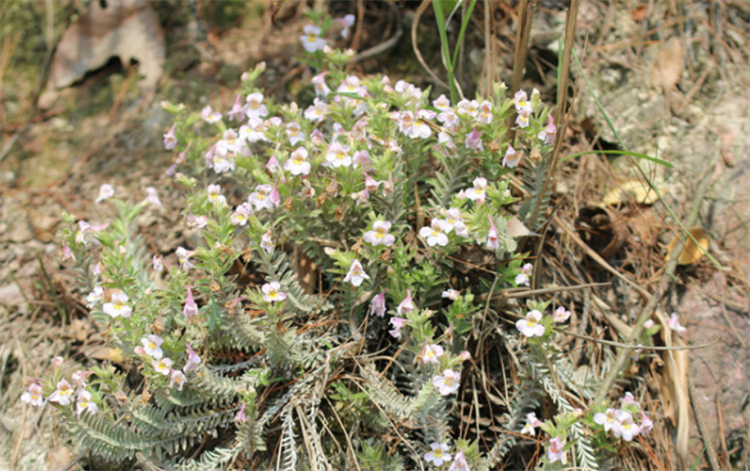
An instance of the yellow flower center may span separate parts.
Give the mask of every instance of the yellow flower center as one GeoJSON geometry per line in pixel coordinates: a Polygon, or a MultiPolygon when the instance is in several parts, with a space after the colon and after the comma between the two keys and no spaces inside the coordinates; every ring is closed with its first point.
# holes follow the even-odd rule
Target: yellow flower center
{"type": "Polygon", "coordinates": [[[444,385],[447,386],[452,386],[452,378],[445,378],[444,381],[444,385]]]}
{"type": "Polygon", "coordinates": [[[315,110],[316,114],[318,115],[322,115],[322,110],[319,108],[315,110]]]}
{"type": "Polygon", "coordinates": [[[277,292],[276,290],[271,290],[269,293],[269,297],[271,298],[275,298],[278,297],[277,292]]]}
{"type": "Polygon", "coordinates": [[[113,307],[118,310],[122,308],[123,306],[121,302],[118,301],[114,303],[113,307]]]}
{"type": "Polygon", "coordinates": [[[251,100],[250,104],[249,105],[251,109],[256,110],[259,108],[260,104],[259,102],[255,100],[251,100]]]}
{"type": "Polygon", "coordinates": [[[336,156],[339,160],[343,160],[346,156],[344,152],[342,151],[338,151],[336,155],[336,156]]]}
{"type": "Polygon", "coordinates": [[[148,342],[148,348],[153,350],[156,349],[156,344],[154,342],[150,342],[149,344],[148,342]]]}
{"type": "Polygon", "coordinates": [[[433,454],[435,458],[442,458],[443,454],[442,450],[438,448],[439,449],[434,450],[433,454]]]}
{"type": "Polygon", "coordinates": [[[294,159],[293,162],[296,165],[301,165],[303,161],[303,159],[299,157],[298,157],[294,159]]]}

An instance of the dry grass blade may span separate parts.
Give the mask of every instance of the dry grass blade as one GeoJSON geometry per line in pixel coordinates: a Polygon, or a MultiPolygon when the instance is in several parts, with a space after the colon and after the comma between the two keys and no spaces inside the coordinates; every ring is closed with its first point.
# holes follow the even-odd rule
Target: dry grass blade
{"type": "Polygon", "coordinates": [[[674,37],[669,40],[659,49],[654,65],[651,76],[652,85],[656,88],[667,92],[673,89],[679,79],[683,69],[683,52],[681,43],[678,37],[674,37]]]}

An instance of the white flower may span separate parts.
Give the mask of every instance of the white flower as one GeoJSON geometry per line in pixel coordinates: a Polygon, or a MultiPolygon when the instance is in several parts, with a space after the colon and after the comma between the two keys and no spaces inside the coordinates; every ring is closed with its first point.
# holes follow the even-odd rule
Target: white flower
{"type": "Polygon", "coordinates": [[[196,354],[194,350],[190,345],[186,343],[187,348],[189,356],[183,371],[188,372],[192,370],[197,370],[202,361],[200,357],[196,354]]]}
{"type": "Polygon", "coordinates": [[[223,134],[221,139],[216,143],[215,154],[217,153],[223,155],[239,153],[243,145],[243,139],[232,129],[227,129],[223,134]]]}
{"type": "Polygon", "coordinates": [[[248,120],[248,124],[240,126],[239,131],[239,139],[248,143],[254,143],[267,140],[265,136],[266,123],[261,118],[253,117],[248,120]]]}
{"type": "Polygon", "coordinates": [[[92,397],[91,393],[87,391],[81,391],[78,397],[76,408],[76,412],[79,419],[82,412],[87,411],[91,413],[95,413],[99,410],[97,405],[91,401],[92,397]]]}
{"type": "Polygon", "coordinates": [[[269,282],[271,283],[266,283],[262,286],[261,290],[264,296],[264,300],[267,302],[280,302],[286,299],[286,294],[279,289],[281,288],[280,283],[276,281],[269,282]]]}
{"type": "Polygon", "coordinates": [[[486,189],[487,181],[484,177],[476,177],[473,182],[473,188],[465,190],[465,197],[473,201],[483,202],[485,198],[486,194],[485,189],[486,189]]]}
{"type": "Polygon", "coordinates": [[[284,165],[284,169],[288,171],[293,175],[308,175],[311,170],[311,164],[307,160],[308,152],[304,147],[300,147],[294,151],[284,165]]]}
{"type": "Polygon", "coordinates": [[[172,360],[166,357],[165,357],[160,360],[152,360],[152,364],[155,370],[159,373],[166,376],[171,373],[172,360]]]}
{"type": "Polygon", "coordinates": [[[537,310],[532,310],[527,314],[525,319],[517,321],[516,326],[519,331],[526,337],[541,336],[545,333],[545,327],[540,322],[542,318],[542,313],[537,310]]]}
{"type": "Polygon", "coordinates": [[[488,101],[484,100],[479,107],[479,112],[476,120],[483,124],[491,124],[493,116],[492,115],[492,104],[488,101]]]}
{"type": "Polygon", "coordinates": [[[325,119],[328,109],[328,105],[324,102],[315,97],[313,104],[305,110],[304,115],[305,118],[312,122],[321,122],[325,119]]]}
{"type": "Polygon", "coordinates": [[[447,471],[470,471],[463,451],[459,451],[456,455],[453,463],[447,471]]]}
{"type": "Polygon", "coordinates": [[[237,209],[233,213],[230,218],[231,224],[236,225],[245,226],[248,220],[248,216],[253,215],[252,205],[246,202],[237,207],[237,209]]]}
{"type": "Polygon", "coordinates": [[[669,318],[668,323],[671,329],[677,333],[681,335],[683,333],[687,330],[685,327],[680,324],[679,317],[676,313],[672,313],[669,318]]]}
{"type": "Polygon", "coordinates": [[[94,202],[98,204],[100,202],[110,198],[114,195],[114,189],[112,185],[108,184],[104,184],[100,186],[98,198],[94,202]]]}
{"type": "Polygon", "coordinates": [[[339,167],[343,166],[347,167],[351,166],[352,162],[352,157],[348,154],[349,150],[349,147],[335,142],[331,144],[325,157],[326,161],[330,163],[334,167],[339,167]]]}
{"type": "Polygon", "coordinates": [[[448,289],[450,290],[443,291],[442,294],[442,298],[447,298],[453,301],[457,300],[459,298],[460,294],[457,290],[453,289],[448,289]]]}
{"type": "Polygon", "coordinates": [[[125,305],[129,298],[123,291],[117,291],[111,295],[111,302],[104,304],[103,309],[104,312],[114,318],[119,316],[126,317],[130,317],[132,310],[131,308],[125,305]]]}
{"type": "Polygon", "coordinates": [[[182,247],[178,247],[175,253],[177,257],[179,263],[183,271],[187,271],[194,266],[189,260],[189,257],[193,255],[194,251],[190,251],[182,247]]]}
{"type": "Polygon", "coordinates": [[[201,115],[204,121],[210,124],[214,124],[222,120],[222,115],[219,111],[214,112],[211,107],[212,106],[208,105],[201,110],[201,115]]]}
{"type": "Polygon", "coordinates": [[[248,95],[246,99],[246,103],[245,112],[246,116],[251,119],[256,119],[264,117],[268,115],[268,111],[266,106],[262,104],[263,98],[263,94],[259,92],[255,92],[248,95]]]}
{"type": "Polygon", "coordinates": [[[102,286],[95,286],[94,290],[87,295],[86,299],[88,307],[92,307],[101,300],[104,292],[102,286]]]}
{"type": "Polygon", "coordinates": [[[567,310],[562,306],[559,306],[555,311],[552,316],[553,321],[559,323],[565,322],[571,315],[571,312],[567,310]]]}
{"type": "Polygon", "coordinates": [[[163,356],[163,352],[160,347],[163,342],[162,338],[156,335],[151,334],[141,339],[142,344],[145,352],[151,357],[156,360],[160,360],[163,356]]]}
{"type": "Polygon", "coordinates": [[[451,108],[450,107],[450,100],[443,94],[433,101],[433,106],[437,109],[441,111],[446,111],[451,108]]]}
{"type": "Polygon", "coordinates": [[[330,88],[326,86],[325,79],[325,73],[322,73],[315,76],[311,79],[311,82],[314,86],[316,95],[319,96],[326,97],[330,92],[330,88]]]}
{"type": "Polygon", "coordinates": [[[523,434],[534,435],[536,434],[535,427],[542,425],[542,422],[538,420],[534,413],[528,413],[527,416],[527,421],[524,427],[520,433],[523,434]]]}
{"type": "Polygon", "coordinates": [[[354,260],[351,265],[349,270],[346,276],[343,281],[346,282],[351,282],[354,287],[359,287],[365,279],[371,279],[365,272],[361,264],[358,260],[354,260]]]}
{"type": "Polygon", "coordinates": [[[159,198],[156,188],[152,187],[146,187],[145,190],[147,194],[145,201],[154,206],[158,207],[162,207],[162,203],[159,198]]]}
{"type": "Polygon", "coordinates": [[[519,90],[514,96],[515,107],[518,113],[524,113],[527,115],[533,112],[533,108],[531,104],[532,103],[528,101],[528,97],[525,91],[519,90]]]}
{"type": "Polygon", "coordinates": [[[274,244],[272,239],[272,235],[270,230],[269,230],[262,236],[260,245],[267,253],[271,254],[274,250],[274,244]]]}
{"type": "Polygon", "coordinates": [[[615,436],[626,441],[632,441],[640,432],[640,427],[634,423],[631,414],[625,411],[619,410],[621,411],[617,411],[617,418],[620,424],[618,428],[613,430],[615,436]]]}
{"type": "Polygon", "coordinates": [[[74,392],[71,386],[67,381],[63,379],[57,383],[57,388],[49,398],[49,402],[55,402],[62,406],[66,406],[70,404],[73,398],[74,392]]]}
{"type": "Polygon", "coordinates": [[[594,422],[604,427],[605,432],[612,430],[617,434],[621,424],[617,418],[617,410],[610,408],[604,413],[599,412],[595,414],[593,418],[594,422]]]}
{"type": "Polygon", "coordinates": [[[305,142],[305,137],[303,133],[300,125],[296,122],[291,122],[286,125],[286,132],[289,138],[291,145],[295,145],[299,142],[305,142]]]}
{"type": "Polygon", "coordinates": [[[438,467],[442,465],[445,462],[451,461],[452,457],[448,452],[450,447],[445,443],[441,443],[435,442],[430,445],[432,450],[424,455],[425,461],[430,462],[435,466],[438,467]]]}
{"type": "Polygon", "coordinates": [[[172,370],[170,384],[170,388],[173,388],[176,384],[178,391],[182,391],[185,383],[186,383],[186,376],[179,370],[172,370]]]}
{"type": "Polygon", "coordinates": [[[392,224],[388,221],[375,221],[373,224],[373,230],[365,232],[363,239],[364,241],[369,243],[374,246],[383,245],[390,247],[395,241],[395,237],[387,232],[392,224]]]}
{"type": "Polygon", "coordinates": [[[316,51],[321,50],[326,46],[326,40],[320,38],[321,29],[313,25],[308,25],[303,28],[304,35],[300,36],[301,41],[304,49],[308,52],[313,53],[316,51]]]}
{"type": "Polygon", "coordinates": [[[415,306],[412,299],[410,290],[408,288],[407,293],[407,297],[401,302],[397,308],[397,314],[401,315],[406,314],[414,310],[415,306]]]}
{"type": "Polygon", "coordinates": [[[209,201],[215,205],[222,206],[227,205],[226,199],[221,193],[221,187],[218,185],[209,185],[207,188],[208,197],[209,201]]]}
{"type": "Polygon", "coordinates": [[[272,209],[274,206],[273,202],[270,196],[273,188],[268,184],[264,184],[262,185],[258,185],[253,193],[250,194],[248,198],[248,202],[254,206],[256,210],[260,210],[266,208],[272,209]]]}
{"type": "Polygon", "coordinates": [[[444,231],[444,221],[437,218],[432,219],[430,227],[421,227],[419,234],[420,236],[426,239],[428,245],[432,247],[436,245],[445,246],[448,244],[448,238],[444,231]]]}
{"type": "Polygon", "coordinates": [[[424,365],[431,364],[440,364],[439,357],[444,354],[444,349],[440,346],[436,344],[432,345],[425,343],[425,345],[420,353],[419,357],[421,361],[424,365]]]}
{"type": "Polygon", "coordinates": [[[513,147],[509,145],[507,150],[502,161],[502,165],[509,168],[513,168],[516,167],[521,158],[521,152],[517,153],[513,147]]]}
{"type": "Polygon", "coordinates": [[[524,286],[529,286],[530,282],[530,277],[533,272],[533,265],[529,263],[523,265],[521,269],[521,273],[515,277],[515,282],[517,286],[526,285],[524,286]]]}
{"type": "Polygon", "coordinates": [[[28,391],[23,393],[21,396],[21,401],[26,403],[34,407],[40,407],[44,404],[44,400],[42,394],[43,389],[41,385],[37,383],[29,385],[28,391]]]}
{"type": "Polygon", "coordinates": [[[441,395],[446,396],[456,392],[460,386],[461,373],[453,371],[452,369],[445,369],[442,375],[435,376],[432,381],[434,386],[438,389],[441,395]]]}

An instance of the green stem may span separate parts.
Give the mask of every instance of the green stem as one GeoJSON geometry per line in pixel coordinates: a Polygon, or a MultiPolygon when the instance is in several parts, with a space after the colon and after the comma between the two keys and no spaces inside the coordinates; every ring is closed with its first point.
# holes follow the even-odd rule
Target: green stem
{"type": "Polygon", "coordinates": [[[454,73],[446,30],[445,17],[442,5],[441,0],[433,0],[432,3],[434,9],[442,47],[445,64],[447,70],[451,95],[451,101],[455,104],[458,100],[458,92],[455,83],[454,73]]]}

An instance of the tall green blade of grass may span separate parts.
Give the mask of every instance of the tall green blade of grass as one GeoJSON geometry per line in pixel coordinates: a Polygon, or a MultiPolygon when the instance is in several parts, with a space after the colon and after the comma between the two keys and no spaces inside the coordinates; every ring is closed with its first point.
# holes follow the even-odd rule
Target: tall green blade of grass
{"type": "MultiPolygon", "coordinates": [[[[670,215],[677,223],[681,229],[703,252],[719,270],[725,271],[726,270],[695,238],[664,199],[661,193],[643,169],[637,160],[631,159],[631,161],[637,168],[642,176],[653,190],[670,215]]],[[[573,51],[573,57],[580,72],[599,110],[618,141],[621,147],[627,151],[627,147],[620,136],[610,118],[604,109],[592,87],[575,51],[573,51]]]]}

